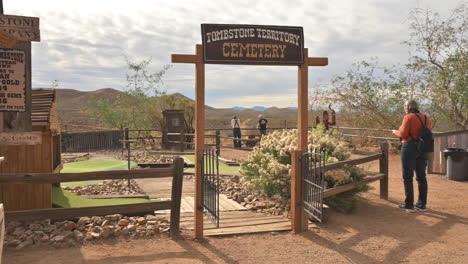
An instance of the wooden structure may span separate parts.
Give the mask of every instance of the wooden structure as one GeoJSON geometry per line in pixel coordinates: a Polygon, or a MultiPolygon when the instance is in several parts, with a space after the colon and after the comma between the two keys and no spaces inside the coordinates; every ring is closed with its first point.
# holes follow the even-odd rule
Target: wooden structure
{"type": "Polygon", "coordinates": [[[171,235],[176,237],[179,233],[180,207],[183,177],[184,160],[181,158],[176,158],[173,163],[173,167],[167,168],[133,170],[107,171],[80,173],[26,173],[4,174],[0,179],[0,184],[21,184],[25,185],[44,184],[50,185],[55,183],[66,182],[92,180],[123,179],[154,178],[173,177],[171,200],[167,201],[142,203],[120,205],[72,208],[53,208],[47,209],[25,210],[10,212],[6,212],[6,219],[9,221],[25,221],[49,219],[67,219],[84,216],[90,216],[116,214],[129,214],[152,213],[156,210],[162,210],[171,209],[171,214],[170,219],[171,235]]]}
{"type": "Polygon", "coordinates": [[[447,148],[457,148],[468,149],[468,130],[458,130],[460,131],[438,132],[434,133],[434,151],[432,159],[429,159],[428,170],[429,173],[435,173],[446,174],[446,160],[444,156],[443,151],[447,148]]]}
{"type": "Polygon", "coordinates": [[[0,203],[0,263],[1,263],[3,247],[5,232],[5,224],[4,211],[3,204],[0,203]]]}
{"type": "MultiPolygon", "coordinates": [[[[188,63],[195,64],[195,74],[196,78],[195,85],[195,95],[196,99],[195,112],[196,127],[195,132],[195,184],[195,206],[196,210],[194,215],[195,223],[195,237],[199,238],[203,238],[203,227],[202,190],[202,170],[201,163],[205,142],[205,66],[203,49],[203,45],[195,45],[195,55],[187,55],[173,54],[171,58],[172,63],[188,63]]],[[[303,152],[307,151],[308,112],[308,72],[309,66],[328,66],[328,58],[312,58],[308,57],[308,49],[304,47],[303,52],[304,62],[298,66],[298,141],[299,143],[298,150],[303,152]]],[[[295,224],[297,220],[303,218],[303,212],[298,205],[301,195],[300,181],[300,170],[293,167],[292,184],[292,206],[293,214],[292,214],[294,230],[299,231],[295,224]]],[[[267,64],[261,63],[251,63],[248,65],[273,65],[270,63],[267,64]]],[[[246,63],[239,62],[238,64],[246,65],[246,63]]],[[[291,66],[291,64],[285,64],[283,65],[291,66]]]]}
{"type": "MultiPolygon", "coordinates": [[[[61,169],[60,131],[58,129],[58,122],[55,103],[55,90],[51,89],[33,89],[32,111],[33,115],[32,128],[35,132],[40,133],[41,143],[34,145],[0,145],[0,156],[4,157],[5,161],[0,164],[0,174],[17,173],[50,173],[61,169]]],[[[6,211],[48,208],[52,207],[52,199],[51,184],[44,184],[0,183],[0,203],[3,203],[6,211]]]]}
{"type": "Polygon", "coordinates": [[[122,139],[125,133],[121,130],[105,130],[101,131],[82,132],[74,133],[61,133],[61,145],[62,152],[87,152],[101,150],[113,150],[122,149],[123,146],[122,139]]]}

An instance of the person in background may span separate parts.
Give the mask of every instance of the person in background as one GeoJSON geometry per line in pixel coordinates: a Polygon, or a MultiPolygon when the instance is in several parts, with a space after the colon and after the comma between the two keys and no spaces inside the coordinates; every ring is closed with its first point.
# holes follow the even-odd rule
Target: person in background
{"type": "Polygon", "coordinates": [[[258,117],[259,121],[258,122],[257,128],[259,129],[261,135],[267,135],[268,121],[267,119],[263,117],[264,116],[260,114],[258,117]]]}
{"type": "Polygon", "coordinates": [[[424,210],[426,209],[428,185],[426,177],[427,157],[427,153],[422,152],[419,148],[418,144],[419,140],[419,132],[423,125],[423,124],[430,130],[432,130],[432,124],[430,119],[419,111],[417,102],[413,100],[409,100],[405,102],[404,107],[406,114],[403,119],[401,127],[397,130],[392,130],[393,134],[401,138],[401,162],[404,185],[406,199],[404,203],[400,205],[400,208],[408,210],[413,210],[415,206],[417,209],[424,210]],[[413,182],[413,175],[416,171],[416,179],[418,183],[418,188],[419,194],[417,202],[414,206],[413,182]]]}
{"type": "Polygon", "coordinates": [[[241,139],[240,118],[239,120],[237,117],[238,116],[233,116],[233,118],[231,120],[231,126],[233,130],[233,137],[236,138],[233,142],[235,148],[239,148],[242,146],[242,142],[239,140],[236,139],[241,139]]]}

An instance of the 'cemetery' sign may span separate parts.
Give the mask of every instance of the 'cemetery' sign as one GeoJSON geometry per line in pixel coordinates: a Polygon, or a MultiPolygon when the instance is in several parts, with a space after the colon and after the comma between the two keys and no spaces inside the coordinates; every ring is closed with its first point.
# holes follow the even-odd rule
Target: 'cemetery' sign
{"type": "Polygon", "coordinates": [[[304,63],[303,53],[304,44],[302,27],[273,26],[253,25],[238,25],[216,24],[202,24],[202,38],[204,58],[204,63],[261,64],[290,64],[295,65],[304,63]]]}
{"type": "Polygon", "coordinates": [[[25,112],[25,54],[23,51],[6,49],[0,49],[0,111],[6,111],[25,112]]]}
{"type": "Polygon", "coordinates": [[[10,34],[16,36],[17,40],[26,41],[40,41],[39,18],[37,17],[16,16],[12,15],[0,15],[0,30],[4,31],[10,34]]]}

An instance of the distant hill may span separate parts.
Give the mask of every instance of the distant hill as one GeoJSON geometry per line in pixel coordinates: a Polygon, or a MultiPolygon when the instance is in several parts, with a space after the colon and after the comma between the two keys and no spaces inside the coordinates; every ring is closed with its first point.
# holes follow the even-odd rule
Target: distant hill
{"type": "MultiPolygon", "coordinates": [[[[92,131],[98,129],[106,129],[102,123],[85,110],[89,108],[92,101],[100,99],[107,99],[112,105],[123,92],[112,88],[106,88],[95,91],[80,91],[72,89],[57,89],[57,96],[58,108],[62,131],[74,132],[85,131],[92,131]]],[[[285,108],[271,107],[269,108],[258,106],[251,108],[236,107],[235,109],[231,108],[214,108],[206,105],[206,128],[230,128],[230,120],[235,115],[241,119],[241,127],[246,128],[256,128],[258,117],[260,113],[268,119],[271,127],[296,127],[297,112],[295,108],[285,108]]],[[[173,96],[186,99],[194,101],[180,93],[174,93],[173,96]]],[[[310,123],[314,119],[310,115],[310,123]]]]}

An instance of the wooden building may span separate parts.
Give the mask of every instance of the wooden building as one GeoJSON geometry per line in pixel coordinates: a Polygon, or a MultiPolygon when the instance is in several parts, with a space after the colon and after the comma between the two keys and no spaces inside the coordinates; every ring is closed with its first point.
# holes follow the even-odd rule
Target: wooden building
{"type": "MultiPolygon", "coordinates": [[[[61,157],[60,134],[56,105],[56,95],[54,89],[32,89],[32,126],[33,132],[41,133],[41,143],[34,145],[0,145],[0,156],[4,157],[4,161],[0,164],[0,174],[19,173],[48,173],[61,170],[61,157]]],[[[51,184],[0,184],[0,203],[3,203],[6,211],[48,208],[52,207],[52,193],[51,184]]]]}

